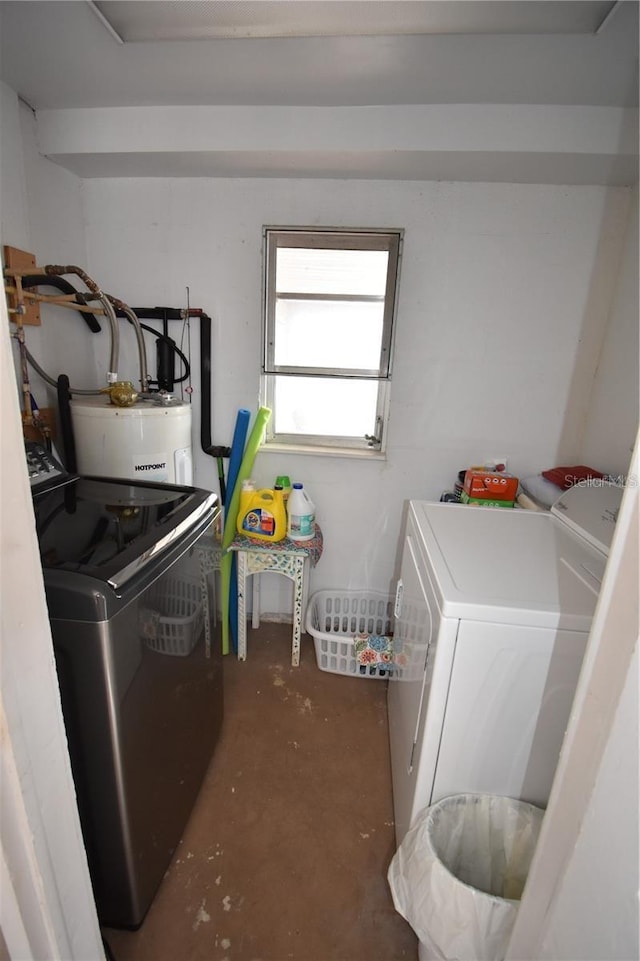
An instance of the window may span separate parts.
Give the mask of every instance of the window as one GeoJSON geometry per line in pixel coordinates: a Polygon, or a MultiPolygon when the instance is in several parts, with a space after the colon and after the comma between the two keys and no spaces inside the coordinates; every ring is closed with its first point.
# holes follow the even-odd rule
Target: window
{"type": "Polygon", "coordinates": [[[384,450],[384,434],[392,359],[392,336],[402,238],[402,231],[275,228],[264,228],[264,327],[263,400],[273,413],[267,430],[267,442],[300,447],[327,447],[353,451],[384,450]]]}

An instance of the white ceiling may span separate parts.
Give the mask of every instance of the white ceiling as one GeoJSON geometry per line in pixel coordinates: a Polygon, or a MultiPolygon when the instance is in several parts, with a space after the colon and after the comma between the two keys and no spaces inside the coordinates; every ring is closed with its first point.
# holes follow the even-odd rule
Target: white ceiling
{"type": "Polygon", "coordinates": [[[448,103],[491,103],[623,105],[637,104],[638,0],[622,0],[618,3],[505,0],[442,0],[433,4],[412,0],[330,0],[318,4],[313,0],[209,2],[134,0],[101,2],[100,8],[122,32],[159,29],[166,36],[172,21],[184,33],[217,23],[228,30],[236,23],[239,34],[268,27],[306,32],[313,19],[319,32],[340,21],[342,35],[268,38],[158,41],[118,43],[83,0],[5,0],[0,3],[0,77],[34,108],[218,104],[333,105],[448,103]],[[434,29],[457,32],[424,33],[430,18],[434,29]],[[397,24],[391,33],[387,22],[391,11],[397,24]],[[351,35],[356,26],[369,35],[351,35]],[[606,19],[598,35],[591,32],[606,19]],[[577,32],[566,33],[572,21],[577,32]]]}
{"type": "Polygon", "coordinates": [[[97,0],[92,6],[122,41],[166,41],[226,38],[332,36],[367,36],[419,34],[505,34],[555,33],[596,34],[616,6],[615,0],[596,1],[560,0],[545,3],[520,0],[516,3],[506,3],[501,0],[459,0],[452,2],[413,0],[377,0],[373,2],[358,0],[307,0],[296,3],[285,0],[182,0],[175,2],[148,0],[144,3],[133,3],[129,0],[97,0]]]}
{"type": "Polygon", "coordinates": [[[587,142],[607,111],[638,106],[638,0],[607,2],[572,0],[435,0],[256,0],[162,0],[97,0],[0,0],[0,78],[37,112],[56,144],[43,152],[81,176],[155,176],[259,176],[331,176],[442,179],[492,179],[536,180],[536,165],[540,182],[610,183],[629,182],[635,147],[619,165],[614,151],[587,142]],[[281,138],[255,135],[253,144],[237,143],[232,112],[218,144],[212,129],[205,149],[168,141],[130,148],[126,140],[146,126],[140,114],[118,128],[107,146],[96,150],[105,117],[100,108],[200,108],[204,124],[207,108],[236,109],[290,107],[292,124],[304,130],[304,120],[321,108],[361,109],[356,121],[371,125],[366,110],[387,108],[377,142],[369,127],[370,147],[360,150],[347,145],[346,132],[311,149],[303,131],[294,146],[280,146],[281,138]],[[411,153],[409,128],[405,144],[397,147],[389,130],[400,107],[466,105],[475,130],[467,148],[450,147],[446,138],[436,147],[424,142],[411,153]],[[544,139],[554,125],[567,145],[547,149],[539,164],[534,151],[519,157],[520,141],[514,134],[494,155],[486,150],[483,126],[485,105],[503,105],[505,120],[495,139],[512,130],[507,105],[522,105],[521,117],[540,117],[544,139]],[[574,108],[574,117],[561,124],[536,112],[540,106],[574,108]],[[67,145],[61,135],[75,127],[67,145]],[[88,144],[78,145],[84,127],[88,144]],[[575,133],[575,150],[568,135],[575,133]]]}

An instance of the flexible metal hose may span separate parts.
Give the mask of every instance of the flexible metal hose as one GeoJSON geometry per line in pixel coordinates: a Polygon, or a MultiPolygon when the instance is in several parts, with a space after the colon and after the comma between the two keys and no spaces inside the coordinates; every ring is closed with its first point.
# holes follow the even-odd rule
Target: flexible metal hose
{"type": "MultiPolygon", "coordinates": [[[[44,381],[53,387],[58,388],[58,381],[47,374],[31,354],[27,348],[25,348],[26,356],[29,363],[44,381]]],[[[78,389],[69,387],[70,393],[82,395],[96,395],[102,393],[105,388],[83,389],[78,389]]]]}
{"type": "Polygon", "coordinates": [[[82,303],[88,303],[93,300],[98,300],[101,305],[109,323],[111,338],[111,344],[109,366],[106,377],[107,383],[111,384],[116,382],[118,378],[119,348],[119,326],[115,312],[106,294],[99,290],[94,293],[89,293],[79,292],[77,295],[77,300],[82,303]]]}
{"type": "Polygon", "coordinates": [[[149,389],[149,383],[147,359],[146,349],[140,321],[134,311],[127,305],[118,299],[110,295],[107,295],[110,301],[116,309],[122,311],[133,325],[137,341],[139,357],[140,376],[141,392],[146,393],[149,389]]]}
{"type": "Polygon", "coordinates": [[[133,325],[137,341],[139,357],[141,391],[148,392],[148,369],[146,351],[144,339],[139,321],[133,310],[117,298],[102,292],[96,282],[81,268],[75,265],[47,265],[44,269],[48,276],[57,277],[69,273],[75,274],[81,278],[91,293],[91,295],[79,293],[77,298],[86,304],[89,300],[98,299],[102,304],[110,324],[112,337],[112,344],[110,360],[110,367],[107,377],[108,382],[113,382],[117,380],[117,372],[119,364],[119,329],[115,313],[111,305],[118,309],[122,310],[133,325]]]}
{"type": "MultiPolygon", "coordinates": [[[[107,383],[114,383],[118,380],[119,348],[119,326],[114,307],[122,311],[133,325],[138,346],[141,390],[148,393],[149,383],[147,359],[143,333],[137,316],[133,310],[120,300],[102,292],[94,280],[81,268],[74,265],[47,265],[44,269],[46,275],[58,279],[64,274],[71,273],[80,277],[91,292],[76,292],[77,302],[84,303],[98,299],[110,324],[111,339],[110,365],[107,374],[107,383]]],[[[44,371],[27,351],[26,355],[29,362],[45,381],[52,386],[57,386],[57,382],[44,371]]],[[[81,389],[69,388],[75,394],[93,394],[100,393],[100,389],[81,389]]]]}
{"type": "Polygon", "coordinates": [[[116,316],[112,306],[106,295],[102,292],[95,281],[80,267],[73,265],[47,265],[43,268],[47,275],[54,275],[75,274],[81,278],[91,293],[87,294],[79,293],[77,297],[85,303],[93,299],[98,299],[103,307],[111,328],[111,343],[110,366],[107,372],[107,383],[114,383],[119,378],[117,374],[119,353],[119,329],[116,316]]]}

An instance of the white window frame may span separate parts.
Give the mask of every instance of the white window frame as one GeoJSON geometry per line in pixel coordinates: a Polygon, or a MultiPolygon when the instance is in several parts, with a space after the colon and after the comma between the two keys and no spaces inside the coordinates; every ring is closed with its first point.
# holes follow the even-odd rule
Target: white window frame
{"type": "MultiPolygon", "coordinates": [[[[341,379],[374,380],[378,384],[374,434],[357,437],[274,433],[274,417],[267,426],[265,442],[271,449],[280,446],[291,449],[371,455],[383,453],[385,448],[393,354],[394,326],[397,305],[403,238],[403,229],[388,229],[276,227],[264,226],[263,231],[263,308],[262,403],[275,411],[275,376],[322,377],[341,379]],[[386,250],[389,254],[384,302],[383,327],[379,366],[369,370],[339,368],[289,367],[275,364],[276,257],[278,248],[292,246],[323,249],[386,250]]],[[[377,300],[382,298],[353,295],[332,296],[291,291],[282,295],[311,300],[377,300]]]]}

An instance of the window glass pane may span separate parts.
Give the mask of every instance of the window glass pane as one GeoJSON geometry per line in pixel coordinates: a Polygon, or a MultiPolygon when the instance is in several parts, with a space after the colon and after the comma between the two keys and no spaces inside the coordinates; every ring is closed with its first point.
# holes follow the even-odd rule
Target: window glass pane
{"type": "Polygon", "coordinates": [[[274,358],[276,365],[355,370],[379,370],[383,322],[384,304],[377,302],[355,302],[278,300],[276,304],[275,323],[275,343],[274,358]]]}
{"type": "Polygon", "coordinates": [[[366,434],[375,434],[378,382],[346,380],[331,380],[320,378],[275,376],[274,428],[276,434],[296,434],[329,435],[339,437],[362,437],[366,434]]]}
{"type": "Polygon", "coordinates": [[[372,295],[385,296],[387,269],[389,255],[387,251],[315,249],[278,247],[276,269],[276,292],[331,294],[372,295]]]}

